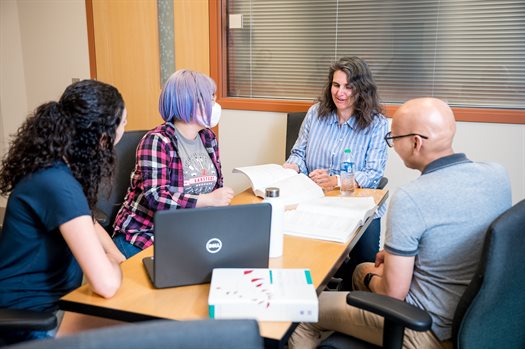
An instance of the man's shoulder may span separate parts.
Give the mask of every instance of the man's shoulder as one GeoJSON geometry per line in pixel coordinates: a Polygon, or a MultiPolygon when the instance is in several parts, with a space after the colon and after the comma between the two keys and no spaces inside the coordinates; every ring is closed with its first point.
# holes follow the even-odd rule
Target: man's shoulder
{"type": "Polygon", "coordinates": [[[473,193],[486,196],[487,192],[498,192],[500,196],[504,197],[510,194],[510,181],[506,170],[502,165],[492,162],[478,162],[468,161],[453,166],[445,167],[427,174],[422,175],[410,182],[400,186],[394,194],[392,200],[399,204],[409,199],[414,204],[423,202],[427,205],[431,206],[436,205],[440,202],[446,201],[455,196],[461,196],[461,193],[469,193],[469,196],[477,196],[473,193]]]}
{"type": "Polygon", "coordinates": [[[505,167],[498,163],[494,162],[472,162],[473,165],[477,167],[486,171],[487,173],[498,176],[507,176],[507,172],[505,168],[505,167]]]}
{"type": "Polygon", "coordinates": [[[428,175],[421,176],[418,180],[427,183],[436,180],[438,183],[440,179],[445,180],[451,180],[450,184],[456,183],[460,184],[462,180],[468,183],[475,181],[488,182],[494,182],[494,186],[498,186],[509,181],[508,175],[506,169],[500,164],[493,162],[484,162],[468,161],[436,171],[428,175]]]}
{"type": "Polygon", "coordinates": [[[408,184],[417,185],[418,183],[430,181],[451,176],[457,179],[462,178],[468,178],[474,175],[483,178],[490,178],[497,177],[506,178],[507,174],[506,169],[500,164],[493,162],[464,161],[448,166],[444,166],[436,170],[423,175],[419,177],[413,182],[408,184]]]}

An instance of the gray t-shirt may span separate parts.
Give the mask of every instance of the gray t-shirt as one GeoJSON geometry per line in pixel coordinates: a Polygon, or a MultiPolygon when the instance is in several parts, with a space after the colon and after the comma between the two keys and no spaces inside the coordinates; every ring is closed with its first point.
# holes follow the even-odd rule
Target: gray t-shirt
{"type": "Polygon", "coordinates": [[[178,141],[179,155],[183,166],[184,184],[184,194],[193,194],[195,195],[212,192],[217,182],[217,172],[215,167],[199,136],[198,136],[193,140],[188,140],[175,128],[175,135],[178,141]]]}
{"type": "Polygon", "coordinates": [[[492,163],[475,163],[467,159],[464,154],[455,154],[437,160],[429,164],[418,179],[400,188],[395,194],[390,202],[385,241],[385,250],[394,255],[407,256],[415,256],[414,274],[406,301],[428,311],[433,319],[432,330],[441,341],[451,338],[451,329],[454,313],[460,298],[473,276],[480,258],[485,234],[489,225],[494,219],[511,206],[511,195],[509,179],[503,166],[492,163]]]}

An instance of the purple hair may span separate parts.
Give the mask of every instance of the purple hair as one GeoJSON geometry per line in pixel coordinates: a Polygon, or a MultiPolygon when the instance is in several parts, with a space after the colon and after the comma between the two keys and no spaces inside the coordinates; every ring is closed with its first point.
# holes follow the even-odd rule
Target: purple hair
{"type": "Polygon", "coordinates": [[[216,90],[216,86],[213,80],[209,77],[201,73],[183,69],[179,70],[172,74],[165,84],[161,93],[159,100],[159,110],[160,114],[165,121],[170,122],[177,120],[183,121],[189,123],[193,120],[202,126],[207,127],[210,125],[210,120],[214,103],[212,98],[216,90]]]}

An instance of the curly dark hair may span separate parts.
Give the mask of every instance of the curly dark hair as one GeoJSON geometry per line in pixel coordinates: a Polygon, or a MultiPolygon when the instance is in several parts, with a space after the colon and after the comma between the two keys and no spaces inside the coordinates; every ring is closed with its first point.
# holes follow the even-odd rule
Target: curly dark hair
{"type": "Polygon", "coordinates": [[[365,61],[357,57],[344,57],[331,64],[329,70],[328,79],[322,94],[319,98],[319,106],[318,117],[327,117],[337,110],[332,97],[331,90],[334,73],[340,70],[346,74],[348,83],[353,88],[354,106],[354,113],[356,120],[358,129],[364,129],[370,125],[377,114],[383,112],[378,93],[372,74],[365,61]]]}
{"type": "Polygon", "coordinates": [[[74,177],[80,182],[91,209],[95,207],[100,183],[112,177],[115,161],[114,143],[117,129],[122,119],[124,104],[122,96],[115,87],[95,80],[84,80],[69,85],[58,102],[48,102],[38,107],[33,114],[28,117],[11,140],[9,151],[3,156],[0,172],[0,194],[7,195],[22,178],[40,169],[50,167],[58,161],[65,161],[70,168],[74,177]]]}

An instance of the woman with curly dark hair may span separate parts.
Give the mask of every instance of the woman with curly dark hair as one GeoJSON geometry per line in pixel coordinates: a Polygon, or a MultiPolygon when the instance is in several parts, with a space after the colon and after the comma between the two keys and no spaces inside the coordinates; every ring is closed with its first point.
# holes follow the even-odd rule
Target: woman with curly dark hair
{"type": "MultiPolygon", "coordinates": [[[[297,141],[291,151],[291,155],[283,166],[308,175],[315,182],[325,190],[331,190],[339,185],[340,162],[346,148],[351,151],[356,186],[364,188],[376,188],[383,175],[387,158],[386,145],[383,138],[388,131],[388,122],[383,115],[377,88],[368,65],[359,57],[343,57],[330,66],[327,82],[318,103],[309,109],[301,127],[297,141]]],[[[375,218],[352,251],[347,280],[351,280],[351,273],[357,263],[374,260],[379,249],[380,227],[380,218],[386,210],[382,205],[376,214],[375,218]]]]}
{"type": "MultiPolygon", "coordinates": [[[[115,161],[114,146],[122,136],[126,122],[126,113],[122,97],[115,87],[92,80],[84,80],[68,86],[59,101],[46,103],[38,107],[32,116],[28,117],[12,140],[9,151],[3,158],[0,173],[0,194],[9,196],[0,241],[0,307],[57,312],[58,298],[81,285],[83,273],[93,291],[106,298],[114,295],[120,286],[121,280],[120,262],[126,260],[101,226],[94,221],[92,211],[95,206],[99,184],[111,177],[115,161]]],[[[11,333],[5,340],[10,342],[52,336],[54,332],[22,332],[11,333]]]]}

